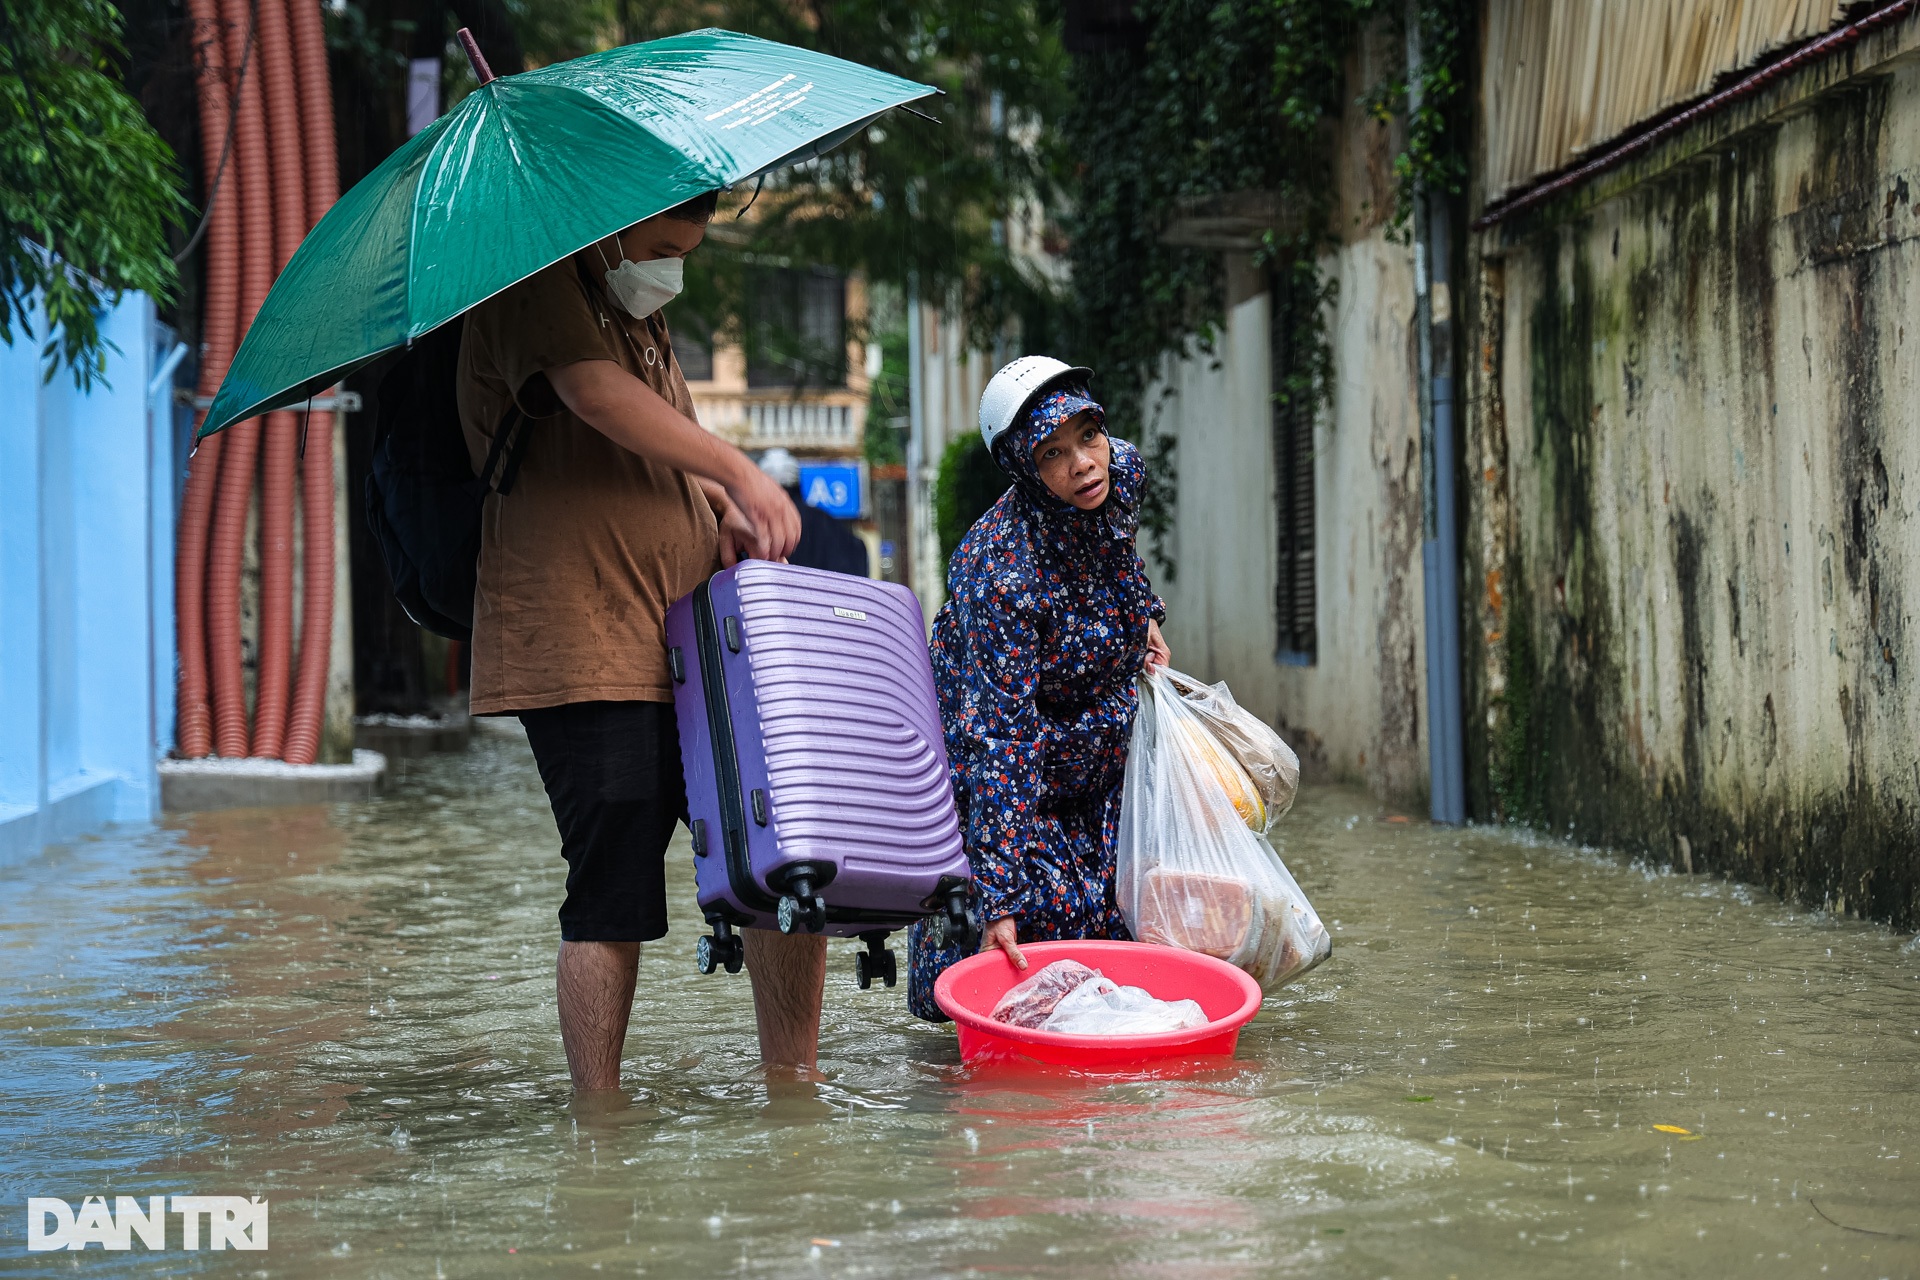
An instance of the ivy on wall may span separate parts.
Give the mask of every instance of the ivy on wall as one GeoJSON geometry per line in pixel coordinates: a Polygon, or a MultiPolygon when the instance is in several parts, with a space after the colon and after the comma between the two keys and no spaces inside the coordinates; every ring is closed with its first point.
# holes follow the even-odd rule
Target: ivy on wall
{"type": "Polygon", "coordinates": [[[1466,173],[1465,158],[1459,148],[1461,101],[1458,94],[1465,74],[1460,64],[1466,17],[1462,0],[1426,0],[1417,9],[1422,60],[1417,77],[1393,76],[1372,87],[1364,101],[1373,115],[1384,122],[1401,113],[1407,117],[1406,147],[1394,160],[1397,200],[1390,231],[1404,240],[1411,230],[1415,192],[1422,188],[1458,196],[1466,173]]]}
{"type": "MultiPolygon", "coordinates": [[[[1076,360],[1098,369],[1100,392],[1117,433],[1142,440],[1153,417],[1148,397],[1165,357],[1193,349],[1206,354],[1223,315],[1223,276],[1217,251],[1166,244],[1161,237],[1169,223],[1200,199],[1243,191],[1274,192],[1291,215],[1288,231],[1268,234],[1255,265],[1280,274],[1291,361],[1274,393],[1284,402],[1305,395],[1324,405],[1331,393],[1331,355],[1323,325],[1335,291],[1317,263],[1327,242],[1334,186],[1327,123],[1347,105],[1346,59],[1365,28],[1377,19],[1405,20],[1405,6],[1385,0],[1162,0],[1137,9],[1144,38],[1131,47],[1081,55],[1074,60],[1067,108],[1059,127],[1074,204],[1067,220],[1073,281],[1060,326],[1076,360]]],[[[1399,194],[1393,229],[1407,235],[1416,183],[1457,192],[1464,169],[1454,144],[1464,0],[1423,0],[1416,11],[1425,55],[1406,150],[1395,160],[1399,194]]],[[[1168,547],[1177,456],[1172,436],[1156,431],[1146,449],[1154,482],[1141,519],[1151,554],[1163,575],[1176,572],[1168,547]]],[[[1382,117],[1407,110],[1408,86],[1403,76],[1374,87],[1365,102],[1382,117]]]]}

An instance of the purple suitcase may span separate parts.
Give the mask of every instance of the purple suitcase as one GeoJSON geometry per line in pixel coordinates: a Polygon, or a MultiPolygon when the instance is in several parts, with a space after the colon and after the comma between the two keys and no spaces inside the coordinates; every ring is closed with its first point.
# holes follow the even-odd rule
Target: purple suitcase
{"type": "Polygon", "coordinates": [[[698,940],[699,968],[738,971],[743,958],[742,925],[862,937],[868,949],[855,960],[863,989],[876,977],[892,987],[896,969],[885,935],[929,915],[940,916],[954,936],[971,936],[975,924],[966,906],[971,875],[957,822],[920,608],[916,596],[900,585],[763,561],[747,561],[717,574],[669,610],[666,627],[694,850],[698,901],[713,934],[698,940]]]}

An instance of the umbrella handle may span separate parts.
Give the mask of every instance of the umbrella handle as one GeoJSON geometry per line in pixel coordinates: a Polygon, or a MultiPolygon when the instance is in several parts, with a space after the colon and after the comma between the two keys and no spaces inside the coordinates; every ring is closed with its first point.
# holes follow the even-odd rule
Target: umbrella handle
{"type": "Polygon", "coordinates": [[[479,84],[483,86],[496,78],[487,63],[475,39],[468,28],[462,27],[455,33],[466,54],[478,80],[479,84]]]}

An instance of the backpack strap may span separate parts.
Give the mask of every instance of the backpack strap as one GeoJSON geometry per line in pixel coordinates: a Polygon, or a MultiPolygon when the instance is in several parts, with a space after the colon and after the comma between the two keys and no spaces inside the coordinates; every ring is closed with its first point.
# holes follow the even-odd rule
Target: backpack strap
{"type": "Polygon", "coordinates": [[[489,489],[503,497],[511,491],[530,436],[531,420],[515,404],[501,419],[479,477],[489,489]]]}
{"type": "MultiPolygon", "coordinates": [[[[515,403],[503,416],[494,434],[490,448],[479,477],[491,491],[503,497],[511,492],[528,445],[532,421],[515,403]]],[[[575,257],[576,273],[589,305],[599,309],[600,303],[594,295],[590,279],[575,257]]]]}

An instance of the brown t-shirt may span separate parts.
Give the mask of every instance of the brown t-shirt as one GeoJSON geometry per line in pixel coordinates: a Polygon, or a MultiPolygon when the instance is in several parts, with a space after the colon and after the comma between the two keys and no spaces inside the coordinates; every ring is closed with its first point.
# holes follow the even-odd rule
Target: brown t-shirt
{"type": "Polygon", "coordinates": [[[691,476],[628,452],[564,408],[544,371],[586,359],[614,359],[691,419],[694,408],[660,313],[635,321],[608,296],[602,284],[566,258],[475,307],[465,318],[458,388],[459,408],[476,473],[484,463],[495,431],[514,400],[528,417],[518,429],[530,432],[514,485],[506,496],[491,494],[485,502],[472,643],[471,710],[476,714],[503,713],[592,700],[672,701],[664,635],[665,610],[719,567],[716,516],[691,476]]]}

